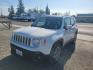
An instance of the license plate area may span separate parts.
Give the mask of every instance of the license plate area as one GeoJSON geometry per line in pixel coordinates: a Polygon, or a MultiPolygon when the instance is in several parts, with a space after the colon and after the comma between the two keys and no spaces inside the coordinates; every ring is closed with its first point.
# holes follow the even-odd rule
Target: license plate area
{"type": "Polygon", "coordinates": [[[23,55],[22,51],[21,51],[17,49],[16,50],[16,54],[22,56],[23,56],[23,55]]]}

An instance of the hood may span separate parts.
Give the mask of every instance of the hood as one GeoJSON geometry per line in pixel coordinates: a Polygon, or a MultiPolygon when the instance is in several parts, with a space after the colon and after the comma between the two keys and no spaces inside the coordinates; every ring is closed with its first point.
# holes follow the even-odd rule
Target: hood
{"type": "Polygon", "coordinates": [[[35,37],[44,37],[49,36],[57,32],[55,31],[57,30],[52,30],[38,27],[34,27],[28,26],[30,27],[25,27],[18,29],[14,30],[14,33],[24,34],[29,35],[35,37]]]}

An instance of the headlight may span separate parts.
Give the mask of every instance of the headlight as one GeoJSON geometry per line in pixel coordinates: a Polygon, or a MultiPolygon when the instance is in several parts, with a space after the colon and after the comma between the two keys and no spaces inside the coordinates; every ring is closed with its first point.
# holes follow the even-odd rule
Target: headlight
{"type": "Polygon", "coordinates": [[[36,47],[40,45],[40,39],[32,39],[32,46],[35,46],[36,47]]]}

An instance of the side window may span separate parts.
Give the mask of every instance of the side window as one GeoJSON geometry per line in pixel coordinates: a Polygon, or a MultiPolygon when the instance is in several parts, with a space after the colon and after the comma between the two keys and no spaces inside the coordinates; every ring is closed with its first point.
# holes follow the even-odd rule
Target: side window
{"type": "Polygon", "coordinates": [[[75,19],[73,18],[71,18],[71,25],[74,25],[75,23],[75,19]]]}
{"type": "Polygon", "coordinates": [[[71,25],[71,19],[68,17],[64,19],[64,25],[66,26],[71,25]]]}

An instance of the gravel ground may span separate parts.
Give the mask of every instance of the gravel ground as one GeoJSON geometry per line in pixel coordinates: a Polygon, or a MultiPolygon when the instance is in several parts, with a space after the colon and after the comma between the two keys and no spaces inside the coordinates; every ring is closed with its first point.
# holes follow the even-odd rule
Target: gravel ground
{"type": "MultiPolygon", "coordinates": [[[[50,64],[48,61],[47,63],[38,61],[30,60],[26,59],[16,56],[11,55],[10,50],[9,42],[11,34],[11,33],[14,28],[10,29],[12,30],[8,30],[6,29],[0,30],[0,70],[93,70],[93,41],[89,41],[80,39],[77,39],[76,45],[75,47],[73,46],[69,46],[67,45],[64,51],[64,55],[63,53],[64,56],[61,56],[60,62],[56,64],[50,64]]],[[[91,37],[93,37],[92,35],[91,37]]]]}

